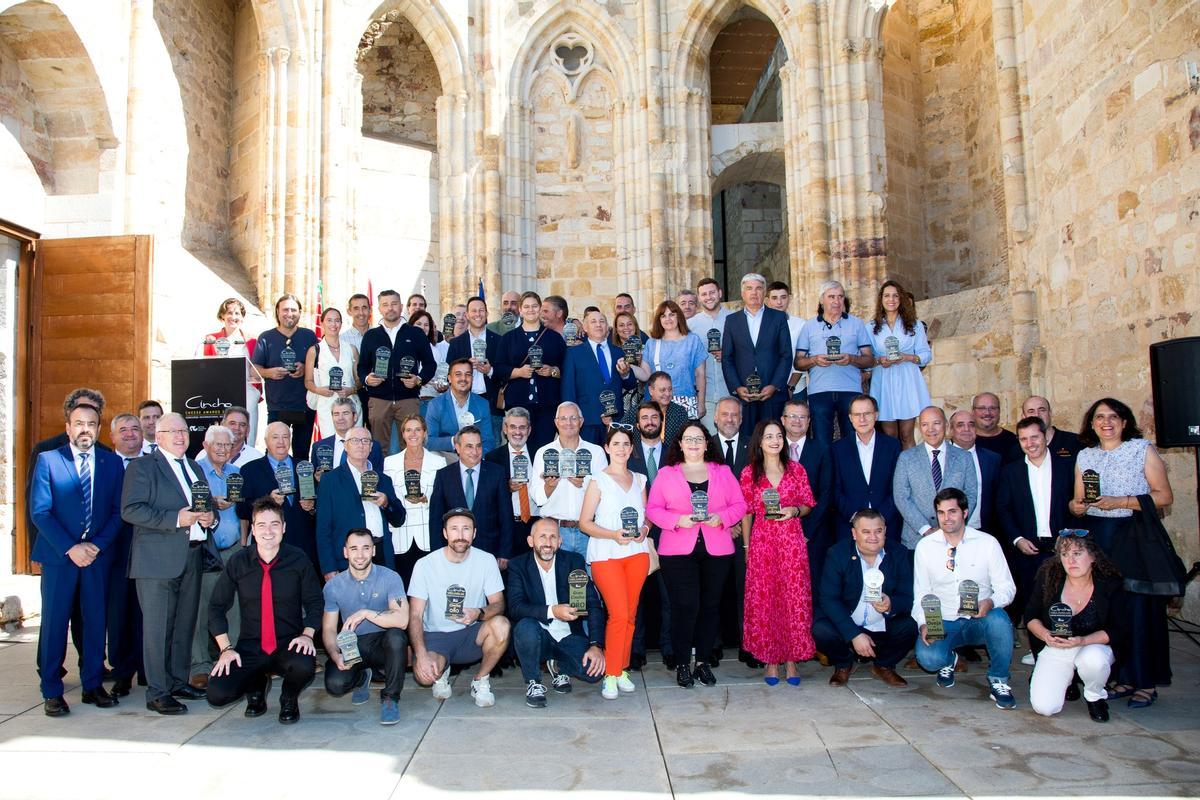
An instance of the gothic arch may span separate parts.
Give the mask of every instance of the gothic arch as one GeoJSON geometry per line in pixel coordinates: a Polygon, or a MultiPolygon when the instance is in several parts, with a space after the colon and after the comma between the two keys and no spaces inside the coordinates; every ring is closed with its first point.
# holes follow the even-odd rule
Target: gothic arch
{"type": "Polygon", "coordinates": [[[707,68],[712,44],[731,16],[742,7],[748,7],[761,13],[769,19],[779,33],[790,59],[797,59],[802,50],[797,29],[797,16],[788,5],[778,0],[694,0],[684,16],[685,22],[672,38],[678,42],[671,54],[668,69],[674,80],[676,88],[682,90],[697,89],[707,84],[707,68]]]}
{"type": "Polygon", "coordinates": [[[472,90],[474,86],[467,76],[472,75],[466,66],[465,52],[456,30],[440,0],[369,0],[372,10],[363,17],[359,17],[360,23],[352,28],[358,44],[366,43],[371,36],[379,34],[381,17],[393,13],[403,17],[413,26],[429,48],[437,67],[444,94],[451,95],[472,90]]]}

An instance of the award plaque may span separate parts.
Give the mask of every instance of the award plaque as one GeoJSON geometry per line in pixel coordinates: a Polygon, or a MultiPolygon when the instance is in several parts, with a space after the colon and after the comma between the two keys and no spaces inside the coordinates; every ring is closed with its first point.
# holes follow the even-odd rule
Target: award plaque
{"type": "Polygon", "coordinates": [[[1083,501],[1086,503],[1095,503],[1101,497],[1100,482],[1100,477],[1098,472],[1092,469],[1088,469],[1083,471],[1081,476],[1084,490],[1084,496],[1083,501]]]}
{"type": "Polygon", "coordinates": [[[691,517],[693,521],[699,522],[708,518],[709,514],[708,506],[709,504],[709,498],[707,493],[701,490],[697,490],[691,494],[690,500],[692,510],[691,517]]]}
{"type": "Polygon", "coordinates": [[[581,449],[575,452],[575,477],[589,477],[592,473],[591,467],[592,465],[592,454],[590,450],[585,449],[581,449]]]}
{"type": "Polygon", "coordinates": [[[213,508],[211,490],[208,484],[202,480],[198,480],[190,484],[192,499],[191,511],[195,512],[204,513],[211,512],[213,508]]]}
{"type": "Polygon", "coordinates": [[[411,356],[404,356],[399,360],[398,375],[399,378],[406,378],[411,377],[416,366],[416,360],[411,356]]]}
{"type": "Polygon", "coordinates": [[[544,353],[543,349],[540,345],[534,344],[529,347],[527,354],[528,364],[535,370],[540,369],[543,365],[543,357],[544,353]]]}
{"type": "Polygon", "coordinates": [[[888,336],[885,340],[885,345],[886,357],[889,361],[896,362],[900,360],[900,347],[898,338],[894,336],[888,336]]]}
{"type": "Polygon", "coordinates": [[[326,445],[317,448],[316,455],[316,467],[318,471],[322,472],[331,471],[334,467],[333,461],[334,453],[334,448],[330,446],[326,445]]]}
{"type": "Polygon", "coordinates": [[[457,619],[463,616],[466,593],[465,588],[456,584],[448,587],[446,591],[446,602],[445,617],[449,619],[457,619]]]}
{"type": "Polygon", "coordinates": [[[589,579],[586,571],[582,569],[577,569],[569,572],[567,581],[569,589],[569,604],[579,617],[587,616],[587,588],[589,579]]]}
{"type": "Polygon", "coordinates": [[[380,346],[375,353],[375,363],[372,372],[376,377],[385,378],[389,377],[389,372],[391,353],[391,348],[384,346],[380,346]]]}
{"type": "Polygon", "coordinates": [[[483,362],[487,361],[486,353],[487,345],[486,338],[472,340],[471,347],[472,356],[476,361],[483,362]]]}
{"type": "Polygon", "coordinates": [[[288,339],[280,354],[280,365],[288,372],[294,372],[297,365],[297,355],[295,351],[291,346],[291,339],[288,339]]]}
{"type": "Polygon", "coordinates": [[[864,600],[869,603],[882,602],[882,588],[884,581],[884,573],[877,568],[869,568],[863,576],[864,586],[864,600]]]}
{"type": "Polygon", "coordinates": [[[613,390],[605,390],[600,393],[599,398],[602,408],[602,415],[612,417],[616,417],[618,413],[616,394],[613,390]]]}
{"type": "Polygon", "coordinates": [[[337,635],[336,640],[336,644],[342,657],[344,666],[348,668],[361,662],[362,660],[358,644],[358,637],[354,630],[344,630],[337,635]]]}
{"type": "Polygon", "coordinates": [[[779,491],[773,488],[768,488],[762,491],[762,499],[764,506],[764,516],[770,520],[776,520],[782,517],[781,502],[779,491]]]}
{"type": "Polygon", "coordinates": [[[625,360],[632,366],[641,364],[642,343],[639,337],[635,336],[625,341],[622,345],[622,349],[625,360]]]}
{"type": "Polygon", "coordinates": [[[763,384],[761,376],[756,371],[747,376],[744,386],[751,395],[758,395],[762,390],[763,384]]]}
{"type": "Polygon", "coordinates": [[[543,456],[543,476],[546,478],[556,478],[560,477],[560,456],[559,451],[552,449],[548,449],[543,456]]]}
{"type": "Polygon", "coordinates": [[[226,478],[226,500],[231,503],[237,503],[244,502],[244,479],[239,473],[230,473],[226,478]]]}
{"type": "Polygon", "coordinates": [[[312,462],[306,460],[296,463],[296,472],[300,500],[314,500],[317,496],[314,475],[316,471],[312,462]]]}
{"type": "Polygon", "coordinates": [[[227,356],[232,346],[228,338],[223,337],[218,339],[214,343],[214,347],[218,356],[223,357],[227,356]]]}
{"type": "Polygon", "coordinates": [[[926,639],[931,642],[945,638],[945,634],[940,599],[934,594],[927,594],[921,600],[921,605],[925,616],[926,634],[926,639]]]}
{"type": "Polygon", "coordinates": [[[638,511],[632,507],[624,507],[620,513],[622,537],[630,539],[638,537],[639,532],[639,518],[638,511]]]}
{"type": "Polygon", "coordinates": [[[720,329],[716,328],[710,328],[706,334],[707,349],[709,353],[716,353],[721,351],[721,344],[722,334],[720,329]]]}
{"type": "Polygon", "coordinates": [[[438,364],[437,368],[431,382],[434,388],[439,391],[443,391],[449,387],[448,376],[449,366],[447,362],[443,362],[438,364]]]}
{"type": "Polygon", "coordinates": [[[340,391],[344,388],[344,370],[338,366],[328,369],[328,388],[333,391],[340,391]]]}
{"type": "Polygon", "coordinates": [[[296,493],[296,488],[293,476],[292,471],[287,464],[281,464],[275,471],[275,476],[280,494],[285,496],[296,493]]]}
{"type": "Polygon", "coordinates": [[[442,334],[445,339],[448,340],[454,337],[454,332],[457,325],[457,315],[453,313],[448,313],[444,315],[442,322],[442,334]]]}
{"type": "Polygon", "coordinates": [[[569,345],[573,343],[578,338],[578,325],[575,319],[567,319],[563,328],[562,335],[565,342],[569,345]]]}
{"type": "Polygon", "coordinates": [[[825,340],[826,348],[826,355],[832,359],[838,359],[841,355],[841,339],[837,336],[830,336],[825,340]]]}
{"type": "Polygon", "coordinates": [[[361,499],[365,501],[373,501],[377,494],[377,489],[379,482],[379,474],[372,470],[367,470],[361,474],[361,499]]]}
{"type": "Polygon", "coordinates": [[[576,477],[576,452],[569,448],[563,448],[559,454],[559,466],[560,474],[564,477],[576,477]]]}
{"type": "Polygon", "coordinates": [[[1069,638],[1073,636],[1072,624],[1073,612],[1070,606],[1062,602],[1052,604],[1048,609],[1048,615],[1051,621],[1051,627],[1050,634],[1055,637],[1062,638],[1069,638]]]}
{"type": "Polygon", "coordinates": [[[970,580],[964,580],[959,583],[958,590],[960,600],[959,605],[958,614],[962,616],[975,616],[979,610],[978,596],[980,591],[977,582],[970,580]]]}
{"type": "Polygon", "coordinates": [[[530,464],[529,458],[526,455],[522,454],[514,457],[512,463],[512,481],[516,483],[523,484],[528,483],[530,464]]]}
{"type": "Polygon", "coordinates": [[[514,328],[516,326],[518,317],[512,310],[502,312],[500,319],[501,324],[510,329],[514,328]]]}
{"type": "Polygon", "coordinates": [[[418,470],[406,470],[404,473],[404,481],[406,494],[406,498],[413,501],[422,495],[421,484],[421,472],[418,470]]]}

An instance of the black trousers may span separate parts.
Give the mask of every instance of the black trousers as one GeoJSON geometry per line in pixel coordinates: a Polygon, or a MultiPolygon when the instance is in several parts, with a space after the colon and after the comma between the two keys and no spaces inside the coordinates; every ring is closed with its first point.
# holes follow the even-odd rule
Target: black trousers
{"type": "MultiPolygon", "coordinates": [[[[671,614],[669,597],[661,568],[648,577],[643,587],[637,610],[635,629],[631,647],[631,653],[645,657],[647,649],[647,628],[658,635],[659,648],[662,655],[669,657],[673,656],[671,637],[671,614]],[[654,620],[656,609],[658,618],[654,620]]],[[[651,635],[651,642],[655,638],[651,635]]]]}
{"type": "Polygon", "coordinates": [[[400,575],[404,582],[405,588],[410,585],[412,575],[416,562],[421,558],[428,554],[428,552],[420,549],[414,541],[406,552],[394,555],[394,570],[400,575]]]}
{"type": "Polygon", "coordinates": [[[279,674],[283,679],[281,698],[295,699],[315,678],[315,656],[302,654],[289,650],[285,643],[268,656],[255,645],[236,649],[242,661],[240,666],[234,664],[227,675],[209,677],[208,700],[213,707],[221,707],[237,701],[247,694],[265,692],[269,686],[270,673],[279,674]]]}
{"type": "Polygon", "coordinates": [[[734,560],[734,555],[714,556],[707,553],[702,535],[698,535],[696,544],[691,554],[668,556],[660,555],[661,570],[666,584],[670,605],[672,650],[679,663],[686,663],[694,646],[698,659],[704,660],[713,648],[718,628],[722,595],[727,577],[734,560]]]}
{"type": "Polygon", "coordinates": [[[341,697],[352,689],[365,669],[384,670],[385,682],[381,692],[381,699],[399,700],[404,683],[408,640],[405,630],[394,628],[358,635],[358,645],[362,661],[344,670],[337,669],[332,660],[327,661],[324,673],[324,682],[327,693],[335,697],[341,697]]]}
{"type": "Polygon", "coordinates": [[[1151,688],[1171,685],[1172,679],[1167,612],[1167,598],[1126,591],[1126,612],[1128,623],[1128,639],[1119,668],[1119,682],[1139,688],[1151,688]]]}
{"type": "MultiPolygon", "coordinates": [[[[886,621],[886,631],[871,631],[860,627],[859,631],[868,635],[873,641],[876,654],[874,661],[877,666],[893,669],[913,649],[918,633],[918,627],[910,616],[886,621]]],[[[848,641],[844,639],[835,626],[826,617],[814,621],[813,634],[818,650],[826,655],[836,668],[849,668],[858,656],[848,641]]]]}

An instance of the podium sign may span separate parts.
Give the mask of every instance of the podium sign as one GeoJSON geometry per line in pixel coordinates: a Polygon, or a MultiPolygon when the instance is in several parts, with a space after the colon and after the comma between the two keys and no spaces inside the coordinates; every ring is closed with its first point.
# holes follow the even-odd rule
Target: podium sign
{"type": "Polygon", "coordinates": [[[202,450],[205,432],[209,426],[219,423],[227,409],[234,406],[247,406],[247,358],[202,358],[176,359],[172,361],[171,380],[171,410],[183,415],[189,431],[188,456],[193,458],[202,450]]]}

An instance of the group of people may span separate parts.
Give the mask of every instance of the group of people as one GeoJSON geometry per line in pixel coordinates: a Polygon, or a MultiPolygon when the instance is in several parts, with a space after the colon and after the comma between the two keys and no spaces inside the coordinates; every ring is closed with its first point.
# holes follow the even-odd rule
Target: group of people
{"type": "Polygon", "coordinates": [[[61,682],[69,627],[79,653],[84,702],[111,708],[143,676],[149,710],[175,715],[200,698],[220,707],[245,697],[248,717],[264,714],[271,674],[282,676],[279,721],[297,721],[299,693],[314,679],[320,649],[326,691],[367,703],[373,676],[381,685],[380,722],[394,725],[407,669],[440,700],[450,696],[450,668],[476,664],[469,692],[480,707],[495,703],[489,679],[499,664],[519,663],[530,707],[545,707],[549,690],[568,693],[573,678],[597,684],[606,700],[633,690],[657,621],[662,659],[682,687],[714,684],[724,646],[738,645],[740,661],[763,670],[766,684],[800,685],[799,663],[816,657],[833,667],[830,684],[844,685],[859,662],[890,687],[907,684],[896,668],[909,653],[947,689],[964,660],[987,648],[989,694],[1001,709],[1017,704],[1009,680],[1015,626],[1024,625],[1036,656],[1029,702],[1038,713],[1057,713],[1081,683],[1092,719],[1107,720],[1107,698],[1128,697],[1131,708],[1151,705],[1170,678],[1164,597],[1124,589],[1118,546],[1138,517],[1173,502],[1164,466],[1125,404],[1107,397],[1089,407],[1078,435],[1055,428],[1046,398],[1027,398],[1014,433],[1002,428],[998,395],[985,391],[950,416],[931,403],[922,373],[932,352],[910,294],[892,280],[880,287],[873,320],[854,318],[841,284],[825,283],[811,321],[789,316],[790,287],[752,274],[741,279],[741,309],[731,312],[712,278],[657,305],[647,336],[627,293],[614,298],[614,326],[597,306],[572,319],[565,298],[506,292],[498,321],[477,296],[436,324],[422,297],[380,292],[376,327],[370,297],[352,296],[347,327],[335,307],[322,312],[321,336],[300,326],[301,303],[287,294],[274,305],[277,326],[250,341],[240,334],[241,302],[221,304],[222,330],[205,339],[208,356],[247,355],[267,400],[264,452],[253,448],[255,411],[235,406],[205,432],[203,453],[188,457],[188,424],[153,401],[110,419],[112,451],[99,443],[104,397],[79,389],[64,401],[65,433],[38,445],[27,496],[37,561],[42,564],[43,623],[38,662],[47,715],[69,714],[61,682]]]}

